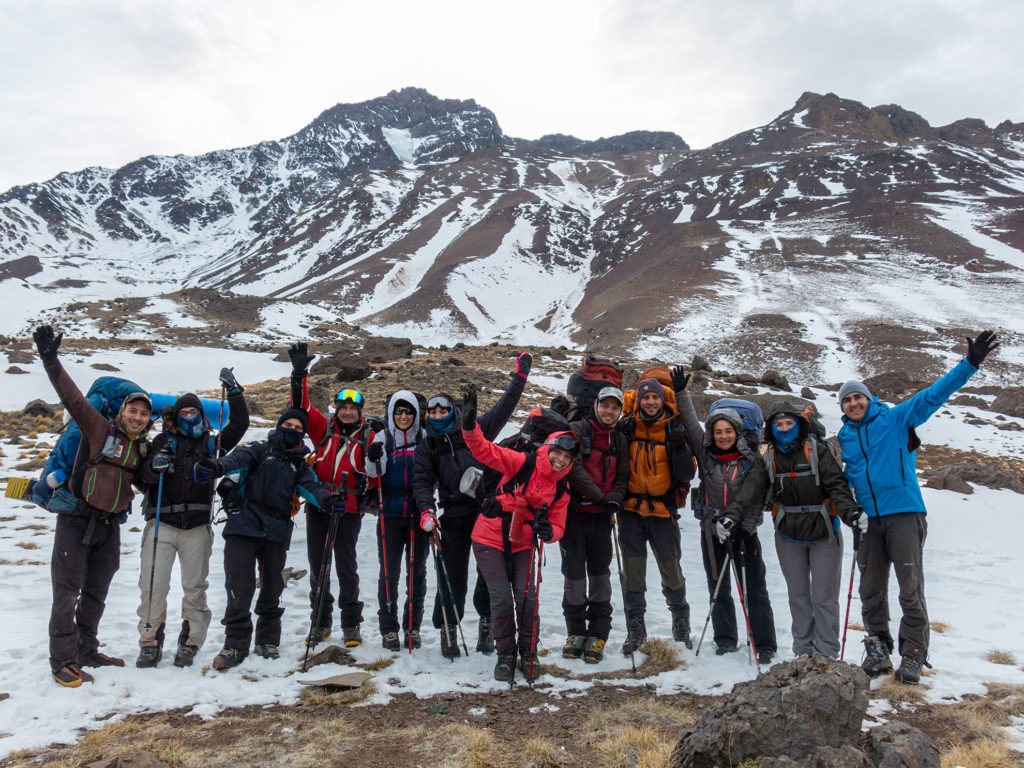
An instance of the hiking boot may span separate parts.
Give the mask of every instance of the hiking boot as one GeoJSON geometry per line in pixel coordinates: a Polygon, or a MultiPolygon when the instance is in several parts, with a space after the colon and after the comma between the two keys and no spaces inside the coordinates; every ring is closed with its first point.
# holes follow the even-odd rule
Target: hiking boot
{"type": "Polygon", "coordinates": [[[345,647],[354,647],[361,646],[362,642],[362,639],[359,626],[342,627],[343,639],[345,647]]]}
{"type": "Polygon", "coordinates": [[[97,651],[85,657],[80,662],[79,667],[124,667],[125,663],[123,659],[109,656],[103,653],[97,651]]]}
{"type": "Polygon", "coordinates": [[[922,670],[922,666],[931,668],[931,666],[925,659],[925,654],[922,653],[919,648],[915,648],[913,651],[903,656],[901,662],[900,666],[895,672],[894,678],[898,682],[906,684],[916,684],[919,682],[922,670]]]}
{"type": "Polygon", "coordinates": [[[884,640],[875,636],[869,636],[864,639],[866,657],[860,668],[871,678],[893,672],[893,666],[890,658],[891,648],[884,640]]]}
{"type": "Polygon", "coordinates": [[[141,648],[135,664],[137,668],[155,668],[162,657],[162,647],[157,645],[152,646],[144,646],[141,648]]]}
{"type": "Polygon", "coordinates": [[[306,643],[307,647],[314,647],[318,644],[331,638],[332,631],[330,627],[317,626],[313,628],[310,634],[307,638],[306,643]]]}
{"type": "Polygon", "coordinates": [[[578,635],[573,635],[568,635],[562,650],[562,654],[563,658],[578,659],[583,655],[584,650],[584,646],[587,640],[586,636],[578,635]]]}
{"type": "Polygon", "coordinates": [[[525,649],[519,649],[518,654],[518,666],[527,682],[531,683],[537,679],[541,673],[541,666],[537,654],[525,649]]]}
{"type": "Polygon", "coordinates": [[[495,680],[505,682],[511,682],[514,676],[516,661],[516,652],[506,653],[499,652],[497,656],[497,661],[494,670],[494,676],[495,680]]]}
{"type": "Polygon", "coordinates": [[[684,644],[687,648],[692,650],[693,645],[690,632],[689,619],[680,617],[673,620],[672,631],[673,640],[684,644]]]}
{"type": "Polygon", "coordinates": [[[279,649],[276,644],[256,644],[253,649],[254,654],[263,658],[273,660],[280,658],[279,649]]]}
{"type": "Polygon", "coordinates": [[[385,650],[392,651],[398,651],[402,648],[399,642],[399,637],[397,632],[387,632],[381,635],[382,646],[385,650]]]}
{"type": "Polygon", "coordinates": [[[403,647],[417,649],[421,648],[422,642],[419,630],[412,630],[404,633],[403,643],[403,647]]]}
{"type": "Polygon", "coordinates": [[[585,663],[592,664],[598,663],[602,660],[604,655],[603,651],[606,643],[605,639],[594,637],[586,637],[583,653],[583,659],[585,663]]]}
{"type": "Polygon", "coordinates": [[[774,652],[767,650],[758,650],[758,665],[762,666],[766,666],[771,664],[773,660],[774,656],[774,652]]]}
{"type": "Polygon", "coordinates": [[[724,655],[735,652],[739,650],[738,646],[735,642],[730,644],[726,644],[716,645],[715,652],[718,656],[724,655]]]}
{"type": "Polygon", "coordinates": [[[52,672],[53,679],[62,686],[72,688],[76,688],[81,686],[83,682],[92,682],[93,678],[89,675],[81,670],[76,664],[68,663],[58,670],[52,672]]]}
{"type": "Polygon", "coordinates": [[[448,626],[447,632],[443,626],[441,629],[441,653],[444,658],[453,659],[461,656],[457,635],[457,627],[453,626],[448,626]]]}
{"type": "Polygon", "coordinates": [[[489,655],[494,652],[495,648],[491,625],[491,617],[481,617],[479,621],[478,630],[478,639],[476,648],[477,652],[485,655],[489,655]]]}
{"type": "Polygon", "coordinates": [[[245,659],[247,653],[239,649],[224,647],[217,655],[214,660],[212,665],[214,669],[221,670],[225,670],[238,665],[245,659]]]}
{"type": "Polygon", "coordinates": [[[628,656],[634,654],[646,640],[646,629],[643,615],[632,618],[628,620],[627,629],[627,638],[623,643],[621,650],[622,654],[628,656]]]}
{"type": "Polygon", "coordinates": [[[198,651],[198,647],[194,645],[183,644],[179,644],[176,651],[175,657],[173,661],[174,666],[179,667],[184,667],[191,666],[198,651]]]}

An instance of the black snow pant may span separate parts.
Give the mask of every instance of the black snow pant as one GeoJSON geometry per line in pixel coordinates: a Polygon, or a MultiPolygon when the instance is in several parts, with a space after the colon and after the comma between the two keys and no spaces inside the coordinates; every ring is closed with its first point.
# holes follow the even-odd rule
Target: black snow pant
{"type": "Polygon", "coordinates": [[[612,556],[612,529],[609,516],[605,512],[595,513],[572,510],[567,517],[564,534],[559,543],[561,558],[561,571],[564,577],[563,611],[568,634],[608,640],[612,621],[610,567],[612,556]]]}
{"type": "Polygon", "coordinates": [[[619,516],[619,540],[623,562],[625,587],[624,598],[627,620],[644,616],[646,609],[646,589],[647,547],[649,543],[660,573],[662,590],[674,622],[684,620],[689,627],[690,610],[686,597],[685,581],[681,567],[681,536],[677,520],[669,517],[642,516],[637,513],[623,510],[619,516]]]}
{"type": "Polygon", "coordinates": [[[51,668],[55,673],[68,663],[77,664],[98,651],[98,626],[105,608],[105,601],[113,575],[119,569],[120,547],[120,529],[117,518],[113,520],[58,514],[51,563],[51,575],[53,599],[49,624],[49,648],[51,668]]]}
{"type": "Polygon", "coordinates": [[[473,541],[473,549],[478,568],[485,582],[490,598],[492,629],[496,650],[502,654],[512,653],[518,646],[520,657],[532,650],[539,622],[534,622],[534,606],[536,591],[536,561],[534,548],[514,553],[507,559],[504,551],[473,541]]]}
{"type": "MultiPolygon", "coordinates": [[[[739,528],[728,542],[737,561],[741,576],[745,576],[744,590],[754,643],[758,651],[767,650],[774,655],[777,651],[777,642],[773,615],[766,584],[766,571],[761,544],[756,533],[748,535],[739,528]]],[[[722,575],[727,553],[726,546],[721,544],[713,534],[714,527],[709,517],[701,525],[701,551],[708,584],[709,596],[713,595],[720,575],[723,579],[717,597],[711,605],[711,618],[716,646],[727,648],[737,647],[738,640],[736,607],[732,595],[732,580],[731,564],[722,575]]]]}
{"type": "MultiPolygon", "coordinates": [[[[340,624],[342,628],[357,627],[363,622],[362,613],[363,603],[359,601],[359,578],[357,570],[356,546],[361,528],[362,514],[341,514],[337,527],[334,545],[334,563],[339,585],[338,603],[340,608],[340,624]]],[[[310,578],[310,590],[311,622],[320,628],[331,629],[334,600],[329,576],[323,586],[326,591],[319,615],[312,615],[316,603],[320,570],[327,544],[327,538],[331,516],[307,506],[306,516],[307,530],[307,550],[310,578]]]]}
{"type": "MultiPolygon", "coordinates": [[[[468,583],[470,559],[471,535],[477,515],[473,514],[454,517],[441,516],[441,551],[451,584],[451,589],[454,595],[454,608],[449,598],[447,585],[439,582],[432,615],[433,626],[438,629],[444,626],[441,600],[445,600],[445,607],[450,621],[454,622],[454,616],[463,617],[468,583]]],[[[478,567],[477,578],[473,595],[473,605],[479,617],[486,618],[491,616],[491,606],[486,582],[478,567]]]]}
{"type": "Polygon", "coordinates": [[[924,591],[923,548],[927,532],[926,516],[921,513],[904,513],[871,518],[858,550],[858,568],[860,572],[859,593],[862,605],[862,616],[866,632],[892,644],[888,598],[888,587],[890,568],[894,569],[899,587],[899,602],[903,614],[899,625],[897,650],[902,656],[918,653],[926,659],[930,637],[930,629],[924,591]]]}
{"type": "Polygon", "coordinates": [[[397,611],[400,581],[404,571],[407,593],[400,622],[406,631],[420,629],[424,608],[426,588],[426,567],[428,555],[429,538],[412,518],[384,517],[377,520],[378,555],[380,566],[378,585],[378,620],[381,634],[398,631],[400,626],[397,611]],[[382,518],[385,528],[384,543],[381,539],[380,522],[382,518]],[[385,561],[387,565],[387,574],[385,574],[385,561]],[[383,557],[386,548],[386,562],[383,557]],[[388,593],[392,599],[388,603],[388,593]]]}
{"type": "Polygon", "coordinates": [[[285,611],[279,600],[284,588],[282,573],[286,563],[287,551],[285,544],[247,536],[225,535],[224,564],[227,605],[222,623],[225,627],[225,648],[235,649],[248,653],[253,634],[253,624],[250,610],[256,587],[256,569],[257,565],[261,584],[255,608],[258,617],[255,629],[255,643],[279,645],[281,636],[281,617],[285,611]]]}

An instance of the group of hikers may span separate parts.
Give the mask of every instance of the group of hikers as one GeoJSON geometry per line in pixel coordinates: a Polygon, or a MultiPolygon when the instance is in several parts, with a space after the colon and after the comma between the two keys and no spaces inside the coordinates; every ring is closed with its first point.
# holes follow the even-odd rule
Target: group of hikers
{"type": "Polygon", "coordinates": [[[840,658],[841,523],[853,530],[866,647],[862,669],[872,677],[893,671],[892,652],[902,657],[895,679],[915,684],[928,660],[929,630],[923,575],[926,512],[915,469],[918,428],[967,382],[998,343],[990,330],[968,341],[968,354],[951,372],[898,406],[885,405],[860,381],[847,381],[837,393],[844,426],[828,441],[813,408],[783,399],[771,405],[766,419],[754,402],[730,398],[714,402],[702,423],[693,406],[686,369],[656,366],[641,374],[635,388],[623,392],[621,370],[608,359],[587,358],[578,395],[532,410],[517,435],[495,442],[518,406],[532,366],[530,353],[517,355],[509,384],[493,407],[478,414],[478,391],[472,384],[458,397],[442,392],[426,397],[403,388],[388,396],[383,420],[364,414],[365,398],[353,387],[336,392],[332,412],[311,402],[307,379],[314,357],[303,342],[291,346],[290,402],[265,440],[239,445],[250,423],[242,388],[229,368],[221,370],[221,414],[215,430],[199,396],[187,392],[157,414],[150,393],[122,380],[103,408],[80,391],[58,361],[62,335],[43,325],[33,335],[43,366],[82,439],[69,472],[48,472],[38,485],[54,491],[48,508],[58,513],[52,563],[53,602],[49,628],[52,678],[70,688],[92,678],[82,667],[124,666],[124,661],[99,651],[98,626],[120,554],[120,528],[131,508],[133,486],[143,493],[138,668],[156,667],[162,659],[171,571],[177,557],[182,583],[182,619],[173,664],[190,667],[206,638],[212,616],[206,596],[213,539],[214,498],[220,497],[224,513],[225,641],[212,666],[222,671],[240,664],[249,654],[278,659],[287,553],[297,512],[304,501],[311,612],[306,651],[332,637],[335,574],[341,638],[349,648],[363,643],[357,544],[365,513],[375,514],[378,561],[377,615],[381,646],[390,651],[420,649],[429,557],[435,564],[437,581],[431,619],[446,659],[469,653],[462,628],[473,551],[477,574],[471,601],[479,617],[476,651],[497,656],[494,679],[512,682],[518,669],[529,683],[537,677],[538,594],[544,546],[558,542],[564,579],[562,602],[567,634],[562,657],[600,663],[613,623],[611,564],[616,559],[626,623],[621,653],[632,657],[645,641],[647,550],[657,563],[674,641],[693,647],[683,568],[679,511],[689,503],[697,520],[707,584],[716,654],[741,648],[733,586],[737,592],[749,646],[759,665],[771,663],[778,649],[758,528],[770,509],[778,561],[788,588],[794,653],[840,658]],[[889,627],[888,578],[895,569],[902,617],[895,640],[889,627]],[[148,431],[159,416],[164,429],[150,441],[148,431]],[[401,612],[398,598],[403,570],[407,590],[401,612]]]}

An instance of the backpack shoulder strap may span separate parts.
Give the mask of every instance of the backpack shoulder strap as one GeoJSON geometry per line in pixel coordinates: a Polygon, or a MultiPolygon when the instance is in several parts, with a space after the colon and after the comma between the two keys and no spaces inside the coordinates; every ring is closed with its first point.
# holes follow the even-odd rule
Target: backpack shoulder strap
{"type": "Polygon", "coordinates": [[[525,453],[525,459],[521,468],[504,484],[497,489],[499,494],[508,494],[513,493],[528,482],[536,466],[537,457],[535,452],[525,453]]]}

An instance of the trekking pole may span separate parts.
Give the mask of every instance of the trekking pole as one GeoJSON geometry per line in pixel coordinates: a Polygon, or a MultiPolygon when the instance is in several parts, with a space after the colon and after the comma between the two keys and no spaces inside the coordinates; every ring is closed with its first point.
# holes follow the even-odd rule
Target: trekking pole
{"type": "Polygon", "coordinates": [[[435,529],[435,534],[438,539],[438,546],[437,550],[442,572],[447,589],[449,598],[456,620],[458,630],[462,643],[464,652],[467,657],[469,656],[468,647],[461,624],[461,622],[455,602],[454,591],[450,579],[443,551],[440,545],[440,533],[439,529],[435,529]]]}
{"type": "Polygon", "coordinates": [[[411,655],[413,649],[412,638],[414,590],[413,582],[414,574],[414,550],[415,524],[410,520],[409,546],[408,555],[408,576],[407,587],[409,607],[408,612],[408,650],[411,655]]]}
{"type": "MultiPolygon", "coordinates": [[[[227,387],[222,383],[217,433],[215,441],[214,458],[218,460],[221,456],[221,434],[223,430],[223,423],[225,402],[227,387]]],[[[217,497],[215,484],[211,480],[210,499],[210,514],[211,520],[216,520],[216,515],[214,511],[217,497]]]]}
{"type": "Polygon", "coordinates": [[[325,548],[317,578],[317,588],[314,600],[309,633],[306,640],[306,649],[301,669],[304,672],[308,671],[308,663],[310,648],[313,643],[313,634],[318,624],[319,619],[326,597],[326,587],[330,578],[332,558],[338,523],[338,513],[332,513],[325,544],[325,548]]]}
{"type": "Polygon", "coordinates": [[[151,614],[153,590],[155,575],[155,565],[157,554],[158,535],[159,527],[160,511],[162,500],[162,495],[165,473],[161,473],[159,477],[157,495],[153,542],[153,547],[147,605],[147,615],[144,627],[148,631],[151,627],[151,614]]]}
{"type": "MultiPolygon", "coordinates": [[[[619,536],[616,516],[613,512],[611,519],[613,530],[613,541],[621,592],[623,597],[624,609],[625,610],[625,592],[624,578],[619,549],[619,536]]],[[[633,674],[636,674],[636,667],[634,653],[629,653],[633,674]]]]}
{"type": "MultiPolygon", "coordinates": [[[[715,602],[718,596],[724,577],[728,571],[731,559],[731,554],[727,552],[726,558],[723,562],[721,569],[715,588],[711,597],[711,606],[709,609],[694,656],[698,656],[711,618],[715,602]]],[[[710,556],[714,557],[714,552],[712,551],[710,556]]]]}
{"type": "MultiPolygon", "coordinates": [[[[430,544],[431,550],[434,558],[436,575],[438,584],[438,593],[444,626],[444,632],[448,647],[451,647],[451,638],[444,594],[441,589],[442,579],[442,573],[441,562],[439,554],[439,535],[436,528],[431,535],[430,544]]],[[[449,657],[450,662],[454,663],[454,657],[449,657]]]]}
{"type": "MultiPolygon", "coordinates": [[[[748,660],[755,661],[757,657],[757,652],[752,633],[745,593],[742,587],[738,564],[737,564],[735,554],[732,559],[732,563],[736,585],[739,594],[747,631],[748,643],[748,660]]],[[[731,539],[727,539],[726,545],[732,555],[732,543],[731,539]]],[[[759,670],[759,662],[757,666],[759,670]]]]}
{"type": "Polygon", "coordinates": [[[852,598],[854,579],[857,561],[857,556],[861,538],[861,532],[859,528],[855,527],[853,531],[853,561],[851,565],[851,569],[848,593],[848,598],[845,615],[840,657],[841,662],[844,657],[852,598]]]}
{"type": "MultiPolygon", "coordinates": [[[[539,616],[539,590],[542,579],[543,547],[543,542],[539,540],[534,533],[534,548],[536,555],[536,582],[534,592],[534,603],[531,645],[531,653],[528,683],[532,689],[534,678],[534,667],[537,651],[539,616]]],[[[527,583],[526,588],[527,594],[531,585],[527,583]]]]}
{"type": "Polygon", "coordinates": [[[377,473],[377,478],[378,482],[377,489],[379,517],[381,541],[381,550],[382,562],[385,578],[385,584],[386,600],[388,607],[389,613],[395,612],[395,606],[392,600],[391,594],[386,542],[386,532],[384,518],[384,509],[382,487],[381,480],[382,468],[380,461],[375,462],[377,473]]]}

